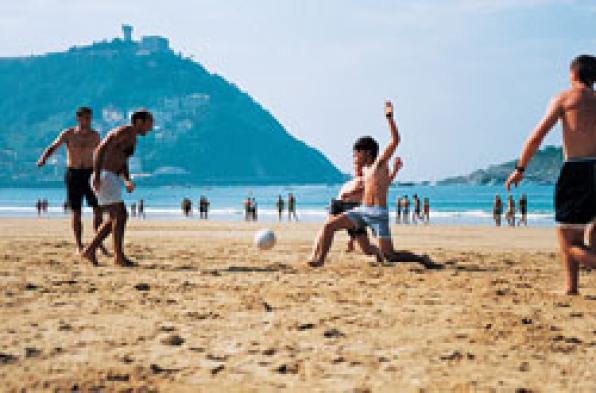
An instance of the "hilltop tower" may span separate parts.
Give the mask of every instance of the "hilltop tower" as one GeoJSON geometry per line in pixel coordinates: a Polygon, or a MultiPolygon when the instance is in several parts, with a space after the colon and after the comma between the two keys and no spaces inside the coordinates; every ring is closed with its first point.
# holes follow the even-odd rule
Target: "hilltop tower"
{"type": "Polygon", "coordinates": [[[123,36],[125,42],[132,42],[132,36],[133,28],[132,26],[127,24],[123,24],[122,26],[122,30],[123,36]]]}

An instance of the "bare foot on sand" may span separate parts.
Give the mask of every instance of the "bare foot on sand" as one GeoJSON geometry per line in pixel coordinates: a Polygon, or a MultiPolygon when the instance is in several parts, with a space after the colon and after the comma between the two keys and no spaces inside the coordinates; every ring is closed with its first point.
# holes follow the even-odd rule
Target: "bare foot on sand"
{"type": "Polygon", "coordinates": [[[306,263],[311,267],[315,268],[322,267],[324,264],[324,262],[317,261],[311,260],[306,263]]]}
{"type": "Polygon", "coordinates": [[[116,266],[125,267],[135,267],[139,265],[126,257],[121,257],[123,258],[115,258],[115,264],[116,266]]]}

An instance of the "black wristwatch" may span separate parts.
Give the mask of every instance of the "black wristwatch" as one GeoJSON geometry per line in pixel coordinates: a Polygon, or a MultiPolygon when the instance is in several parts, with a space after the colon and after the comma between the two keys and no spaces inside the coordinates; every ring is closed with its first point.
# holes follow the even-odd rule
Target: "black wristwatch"
{"type": "Polygon", "coordinates": [[[393,113],[387,113],[386,116],[387,119],[389,119],[393,118],[393,113]]]}
{"type": "Polygon", "coordinates": [[[521,166],[517,164],[516,163],[515,170],[521,173],[523,173],[525,171],[525,167],[521,166]]]}

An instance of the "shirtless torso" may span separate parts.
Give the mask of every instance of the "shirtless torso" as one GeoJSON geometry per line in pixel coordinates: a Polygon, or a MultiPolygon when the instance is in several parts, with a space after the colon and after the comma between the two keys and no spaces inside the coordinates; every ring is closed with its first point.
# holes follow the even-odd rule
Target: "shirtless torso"
{"type": "Polygon", "coordinates": [[[100,166],[99,170],[106,170],[119,175],[124,175],[127,179],[128,171],[128,159],[134,152],[136,145],[136,134],[131,126],[122,126],[110,131],[103,143],[102,144],[103,159],[99,161],[100,166]]]}
{"type": "Polygon", "coordinates": [[[93,166],[93,152],[100,142],[100,136],[98,132],[92,129],[83,129],[76,127],[64,131],[64,138],[67,149],[67,165],[69,168],[82,169],[91,169],[93,166]]]}
{"type": "Polygon", "coordinates": [[[44,153],[38,162],[38,166],[42,166],[50,155],[63,144],[66,144],[67,158],[67,167],[74,169],[91,169],[93,166],[93,154],[100,142],[100,136],[98,132],[90,128],[85,128],[78,126],[63,130],[57,138],[44,153]]]}
{"type": "Polygon", "coordinates": [[[363,206],[376,206],[386,208],[387,206],[387,199],[388,189],[392,180],[386,160],[378,160],[370,166],[364,168],[364,174],[363,178],[364,184],[364,193],[362,199],[363,206]]]}

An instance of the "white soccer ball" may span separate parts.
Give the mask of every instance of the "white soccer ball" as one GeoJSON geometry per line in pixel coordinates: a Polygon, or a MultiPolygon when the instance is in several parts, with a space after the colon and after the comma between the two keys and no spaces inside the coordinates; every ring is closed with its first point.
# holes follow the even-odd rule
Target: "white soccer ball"
{"type": "Polygon", "coordinates": [[[275,235],[273,231],[269,229],[265,229],[258,231],[255,235],[254,240],[254,244],[261,250],[268,250],[273,248],[275,244],[276,240],[275,235]]]}

